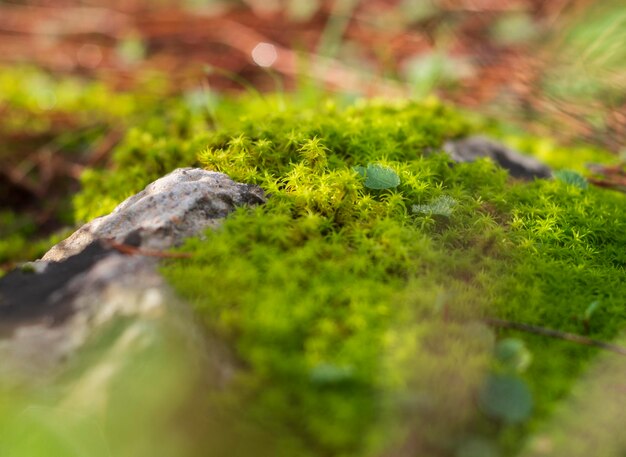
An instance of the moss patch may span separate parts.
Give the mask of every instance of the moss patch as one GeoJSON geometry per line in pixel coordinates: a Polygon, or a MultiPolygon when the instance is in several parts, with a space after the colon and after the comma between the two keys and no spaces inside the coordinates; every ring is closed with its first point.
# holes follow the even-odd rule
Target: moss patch
{"type": "MultiPolygon", "coordinates": [[[[343,109],[331,103],[313,110],[276,110],[274,104],[256,101],[237,105],[240,117],[222,121],[217,130],[167,138],[163,127],[160,139],[150,132],[131,132],[117,154],[118,169],[115,175],[95,173],[85,177],[86,191],[75,200],[82,218],[96,215],[98,199],[114,203],[172,167],[197,163],[237,180],[262,186],[270,196],[265,207],[238,209],[219,230],[188,241],[181,249],[195,253],[191,259],[168,261],[161,270],[181,295],[190,301],[210,330],[230,342],[243,366],[229,392],[221,394],[213,401],[235,418],[228,427],[261,430],[271,443],[266,455],[381,455],[384,451],[408,449],[416,455],[455,455],[479,443],[510,456],[523,445],[525,437],[547,417],[595,352],[585,347],[528,335],[497,334],[479,322],[486,315],[610,339],[625,325],[626,214],[622,195],[592,188],[584,189],[559,180],[515,181],[489,161],[455,165],[440,151],[444,140],[474,132],[480,126],[440,103],[363,103],[343,109]],[[533,413],[508,423],[488,412],[497,408],[480,408],[476,398],[497,379],[510,379],[530,389],[533,413]],[[512,373],[492,356],[494,339],[505,336],[520,338],[534,360],[524,372],[518,366],[512,373]],[[400,185],[386,189],[374,189],[358,171],[369,166],[387,170],[399,177],[400,185]],[[579,318],[594,300],[600,304],[587,323],[579,318]]],[[[569,168],[577,168],[581,160],[573,156],[569,168]]]]}

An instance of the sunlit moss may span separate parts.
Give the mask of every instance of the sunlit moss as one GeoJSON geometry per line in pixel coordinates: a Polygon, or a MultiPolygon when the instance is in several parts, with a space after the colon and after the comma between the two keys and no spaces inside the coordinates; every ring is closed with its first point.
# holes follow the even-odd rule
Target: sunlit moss
{"type": "Polygon", "coordinates": [[[535,412],[529,423],[499,431],[476,411],[473,399],[487,365],[490,338],[469,332],[467,321],[489,315],[575,332],[584,331],[572,317],[596,299],[604,303],[591,328],[594,337],[611,339],[626,321],[620,298],[626,293],[623,283],[626,216],[621,195],[594,189],[580,189],[559,181],[541,180],[526,184],[508,180],[507,173],[487,161],[454,165],[439,151],[444,140],[467,133],[473,127],[454,112],[438,104],[393,106],[375,103],[341,109],[330,107],[316,111],[250,114],[234,127],[216,132],[198,159],[206,167],[261,186],[271,195],[265,207],[238,210],[217,232],[208,233],[203,241],[191,240],[182,248],[195,253],[192,259],[171,262],[162,270],[180,293],[192,302],[210,329],[230,341],[247,368],[240,377],[247,420],[265,422],[269,432],[284,436],[287,423],[312,455],[370,455],[405,439],[418,428],[423,447],[444,449],[456,433],[473,431],[497,440],[507,454],[519,446],[521,437],[548,414],[592,353],[585,347],[523,335],[536,360],[524,376],[534,396],[535,412]],[[391,168],[401,179],[400,187],[379,191],[368,189],[353,167],[372,163],[391,168]],[[429,204],[444,195],[458,204],[445,216],[411,211],[412,206],[429,204]]]}
{"type": "MultiPolygon", "coordinates": [[[[252,97],[238,101],[223,101],[208,115],[189,108],[179,100],[168,100],[128,130],[114,152],[111,170],[89,170],[82,176],[83,190],[74,200],[78,221],[110,212],[114,205],[160,176],[179,166],[201,166],[226,173],[238,181],[260,185],[269,196],[266,206],[237,209],[218,230],[188,241],[182,249],[193,254],[192,259],[167,261],[161,270],[177,291],[191,303],[208,329],[232,346],[241,366],[229,390],[211,399],[219,410],[228,410],[245,438],[252,428],[271,438],[273,450],[258,449],[258,455],[366,456],[414,442],[416,455],[454,454],[464,433],[496,442],[507,456],[549,415],[593,353],[588,348],[521,334],[534,360],[523,376],[534,396],[534,417],[519,425],[504,427],[482,415],[475,403],[476,394],[490,369],[494,333],[478,322],[486,315],[575,332],[590,331],[593,337],[611,340],[626,322],[623,306],[626,229],[623,195],[592,188],[582,189],[554,179],[520,183],[487,159],[470,164],[453,164],[441,151],[444,141],[476,132],[481,125],[434,99],[423,103],[370,101],[342,108],[332,101],[315,107],[276,103],[272,97],[252,97]],[[371,164],[393,170],[401,185],[385,190],[369,189],[354,168],[371,164]],[[576,318],[595,300],[601,304],[586,328],[576,318]],[[438,212],[423,210],[443,201],[455,203],[438,212]]],[[[606,157],[599,151],[577,155],[576,150],[559,148],[548,141],[520,137],[510,143],[555,165],[581,170],[583,160],[606,157]]]]}

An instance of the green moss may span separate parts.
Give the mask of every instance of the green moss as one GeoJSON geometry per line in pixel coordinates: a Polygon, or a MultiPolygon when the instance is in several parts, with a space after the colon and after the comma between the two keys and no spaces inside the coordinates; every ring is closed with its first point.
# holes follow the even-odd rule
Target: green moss
{"type": "Polygon", "coordinates": [[[89,169],[82,174],[81,179],[84,190],[73,198],[76,221],[87,221],[110,212],[123,200],[143,189],[146,185],[180,166],[197,166],[196,153],[207,140],[206,134],[199,134],[193,138],[188,134],[164,127],[169,117],[164,115],[163,125],[152,126],[148,129],[131,128],[122,141],[114,150],[113,159],[115,166],[107,169],[89,169]]]}
{"type": "MultiPolygon", "coordinates": [[[[181,249],[195,253],[191,259],[168,261],[161,270],[180,293],[191,302],[209,329],[230,343],[242,365],[230,392],[215,399],[216,404],[235,412],[237,424],[253,424],[275,439],[272,455],[376,455],[403,442],[416,443],[416,455],[454,453],[467,434],[496,442],[507,456],[514,453],[563,398],[594,352],[582,346],[520,334],[533,356],[533,363],[521,376],[533,395],[534,410],[530,419],[506,426],[483,415],[474,400],[492,367],[493,332],[475,322],[485,315],[574,332],[589,330],[592,337],[611,340],[626,323],[624,269],[626,262],[626,218],[623,195],[592,188],[584,189],[549,179],[520,184],[489,161],[453,165],[441,150],[444,140],[473,132],[478,124],[440,103],[362,103],[343,109],[331,103],[315,109],[277,109],[271,100],[239,103],[236,113],[246,115],[219,120],[221,128],[208,132],[196,127],[182,134],[161,127],[130,132],[116,153],[117,171],[88,174],[84,176],[85,192],[76,199],[81,219],[109,209],[113,204],[175,166],[200,164],[240,181],[261,185],[270,197],[263,207],[237,209],[218,230],[188,241],[181,249]],[[391,169],[400,179],[400,186],[382,190],[370,189],[355,169],[372,164],[391,169]],[[586,328],[576,319],[594,300],[602,303],[586,328]],[[445,211],[428,211],[447,201],[445,211]]],[[[576,169],[580,162],[561,153],[553,161],[576,169]]],[[[536,152],[537,142],[530,141],[525,149],[536,152]]]]}
{"type": "Polygon", "coordinates": [[[60,241],[71,233],[71,231],[63,230],[48,237],[32,239],[36,231],[36,227],[35,222],[28,217],[9,210],[4,210],[0,212],[0,266],[4,264],[12,265],[19,261],[26,261],[39,258],[52,246],[60,241]]]}

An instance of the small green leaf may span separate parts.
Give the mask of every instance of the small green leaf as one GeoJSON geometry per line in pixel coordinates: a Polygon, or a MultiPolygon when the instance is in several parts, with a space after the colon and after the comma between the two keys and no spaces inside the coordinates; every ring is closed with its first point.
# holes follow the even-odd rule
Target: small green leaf
{"type": "Polygon", "coordinates": [[[368,164],[367,168],[360,166],[353,167],[354,170],[360,175],[365,178],[365,187],[372,189],[379,190],[393,188],[397,187],[400,183],[400,178],[392,169],[373,164],[368,164]]]}
{"type": "Polygon", "coordinates": [[[596,311],[600,308],[600,301],[597,300],[590,303],[584,311],[584,312],[573,317],[582,324],[584,328],[585,333],[589,333],[591,326],[591,320],[596,311]]]}
{"type": "Polygon", "coordinates": [[[515,338],[507,338],[498,342],[495,348],[495,358],[507,369],[513,371],[522,372],[529,366],[532,359],[532,356],[530,352],[526,347],[523,341],[515,338]]]}
{"type": "Polygon", "coordinates": [[[588,183],[586,179],[582,175],[577,172],[570,170],[558,170],[553,173],[554,178],[568,185],[574,186],[584,190],[588,188],[588,183]]]}
{"type": "Polygon", "coordinates": [[[498,419],[510,424],[519,423],[529,418],[532,410],[532,396],[525,382],[517,376],[509,375],[490,375],[479,395],[479,405],[485,414],[494,419],[498,419]]]}
{"type": "Polygon", "coordinates": [[[600,302],[596,300],[591,303],[586,309],[583,314],[583,320],[587,321],[588,322],[596,311],[598,310],[600,306],[600,302]]]}
{"type": "Polygon", "coordinates": [[[449,217],[452,215],[453,209],[457,203],[455,199],[447,195],[443,195],[433,200],[430,204],[420,205],[413,205],[412,210],[414,213],[431,214],[449,217]]]}

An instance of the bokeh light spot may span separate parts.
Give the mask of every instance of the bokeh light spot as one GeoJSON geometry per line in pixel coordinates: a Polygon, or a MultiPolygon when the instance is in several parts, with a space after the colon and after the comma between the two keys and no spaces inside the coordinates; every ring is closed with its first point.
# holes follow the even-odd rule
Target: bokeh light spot
{"type": "Polygon", "coordinates": [[[278,54],[275,46],[269,43],[263,42],[259,42],[254,48],[251,53],[252,58],[254,62],[258,65],[262,67],[270,67],[274,64],[278,57],[278,54]]]}
{"type": "Polygon", "coordinates": [[[88,43],[81,46],[77,52],[76,56],[78,63],[82,66],[87,68],[92,69],[96,68],[101,62],[103,58],[103,54],[100,46],[93,44],[88,43]]]}

